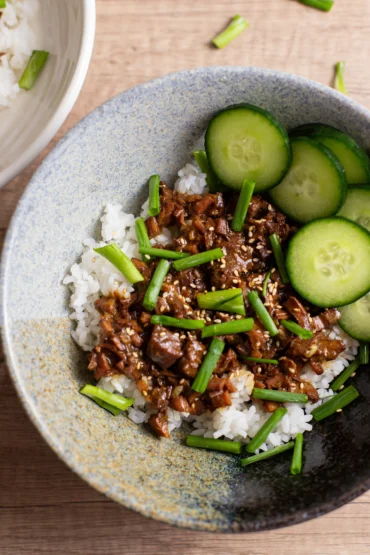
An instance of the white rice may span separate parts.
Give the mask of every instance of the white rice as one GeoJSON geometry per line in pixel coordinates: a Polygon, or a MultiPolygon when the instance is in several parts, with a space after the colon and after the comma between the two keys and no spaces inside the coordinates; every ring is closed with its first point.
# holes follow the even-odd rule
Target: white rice
{"type": "MultiPolygon", "coordinates": [[[[98,341],[99,329],[99,314],[94,305],[95,300],[118,289],[124,294],[129,295],[133,288],[117,270],[105,259],[94,252],[92,248],[115,242],[129,257],[138,256],[138,245],[136,240],[134,215],[124,213],[121,205],[107,204],[102,219],[102,240],[98,242],[91,238],[85,240],[81,262],[72,266],[63,283],[68,284],[71,290],[70,306],[72,310],[70,317],[76,322],[76,327],[72,334],[73,338],[85,350],[89,352],[98,341]]],[[[250,398],[254,382],[253,374],[243,367],[232,378],[233,384],[237,391],[231,394],[232,405],[196,417],[168,408],[167,413],[170,432],[176,428],[180,428],[184,419],[194,427],[192,434],[215,438],[224,437],[228,439],[248,443],[270,415],[257,404],[251,403],[250,398]]],[[[336,325],[330,334],[330,338],[341,338],[347,348],[336,360],[324,363],[325,373],[320,376],[316,375],[308,364],[304,369],[302,376],[313,383],[318,390],[320,401],[316,404],[308,403],[304,405],[286,403],[288,412],[260,449],[267,450],[294,439],[298,432],[312,431],[311,412],[324,398],[334,394],[330,388],[330,383],[355,357],[359,346],[358,342],[347,335],[336,325]]],[[[150,410],[144,397],[137,389],[134,381],[121,374],[100,379],[98,385],[103,388],[136,399],[128,411],[128,417],[137,424],[145,423],[154,411],[150,410]]],[[[193,166],[188,164],[178,172],[179,177],[174,188],[182,193],[201,194],[206,191],[205,175],[193,166]]],[[[151,243],[171,244],[173,231],[165,228],[151,243]]],[[[141,208],[141,217],[147,217],[148,201],[141,208]]]]}
{"type": "Polygon", "coordinates": [[[33,19],[39,8],[39,0],[7,0],[7,4],[5,9],[0,9],[0,54],[0,96],[0,108],[11,106],[12,102],[17,96],[20,90],[18,82],[34,49],[38,48],[36,35],[33,28],[33,19]]]}

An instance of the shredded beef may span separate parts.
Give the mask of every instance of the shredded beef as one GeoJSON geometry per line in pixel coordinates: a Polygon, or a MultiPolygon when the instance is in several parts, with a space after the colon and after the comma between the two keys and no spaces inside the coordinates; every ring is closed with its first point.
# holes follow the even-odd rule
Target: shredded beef
{"type": "MultiPolygon", "coordinates": [[[[284,248],[287,240],[295,233],[295,229],[275,207],[258,195],[252,197],[242,232],[232,232],[230,225],[238,197],[234,194],[208,193],[203,195],[179,193],[160,183],[161,209],[157,217],[148,217],[145,223],[150,238],[154,239],[166,228],[177,229],[172,243],[165,247],[192,254],[215,248],[222,248],[224,257],[207,264],[177,272],[172,267],[162,285],[154,313],[182,319],[203,319],[208,324],[225,322],[239,317],[225,312],[199,309],[197,299],[199,293],[223,289],[241,288],[245,299],[250,290],[261,292],[267,273],[271,271],[264,304],[279,330],[278,335],[272,339],[247,302],[245,316],[254,318],[253,330],[245,333],[223,336],[225,346],[204,393],[193,392],[192,384],[202,364],[211,340],[202,338],[201,331],[188,331],[151,323],[152,314],[145,310],[142,303],[149,282],[158,263],[158,259],[134,258],[133,263],[145,279],[130,293],[118,293],[98,299],[95,305],[100,314],[100,340],[90,354],[89,367],[97,381],[104,376],[123,374],[134,380],[152,412],[148,424],[158,436],[169,437],[167,407],[185,414],[197,415],[231,405],[235,388],[233,377],[246,367],[254,376],[254,387],[294,392],[306,393],[312,402],[317,402],[318,394],[315,387],[301,377],[302,369],[308,362],[316,374],[323,374],[325,366],[323,362],[333,360],[346,348],[341,340],[328,337],[341,315],[333,308],[320,311],[299,298],[290,285],[282,283],[270,246],[269,236],[276,232],[284,248]],[[298,322],[300,326],[313,332],[312,339],[303,339],[293,334],[278,322],[290,318],[298,322]],[[277,359],[278,364],[247,361],[242,357],[277,359]]],[[[273,412],[280,404],[270,401],[257,401],[268,412],[273,412]]]]}

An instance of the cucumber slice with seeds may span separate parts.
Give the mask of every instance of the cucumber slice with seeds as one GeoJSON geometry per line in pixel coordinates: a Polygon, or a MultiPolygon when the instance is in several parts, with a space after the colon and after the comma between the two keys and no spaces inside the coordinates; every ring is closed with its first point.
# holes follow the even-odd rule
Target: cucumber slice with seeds
{"type": "Polygon", "coordinates": [[[335,307],[347,305],[356,301],[370,290],[370,234],[363,228],[343,218],[336,217],[317,220],[302,227],[291,240],[287,250],[286,263],[287,270],[293,287],[306,300],[320,307],[335,307]]]}
{"type": "Polygon", "coordinates": [[[254,180],[256,193],[269,189],[279,183],[289,168],[291,161],[291,152],[289,140],[287,133],[274,116],[265,110],[249,104],[241,104],[228,107],[214,116],[207,129],[205,139],[205,145],[208,161],[213,171],[223,184],[236,190],[240,190],[245,179],[254,180]]]}
{"type": "Polygon", "coordinates": [[[340,308],[341,318],[339,324],[345,332],[359,341],[370,342],[370,293],[368,293],[354,303],[340,308]]]}
{"type": "Polygon", "coordinates": [[[291,137],[304,136],[309,137],[318,141],[330,149],[337,157],[341,163],[345,171],[347,180],[349,185],[367,183],[370,179],[370,161],[364,150],[360,148],[358,144],[350,137],[344,133],[332,127],[322,124],[308,124],[295,128],[290,135],[291,137]]]}
{"type": "MultiPolygon", "coordinates": [[[[348,191],[346,201],[338,213],[338,215],[348,219],[362,226],[370,232],[370,185],[366,185],[359,187],[351,187],[348,191]]],[[[370,321],[369,326],[370,328],[370,321]]]]}
{"type": "Polygon", "coordinates": [[[272,200],[282,212],[294,220],[303,223],[319,218],[331,216],[337,213],[344,201],[347,189],[347,185],[343,168],[338,160],[327,147],[313,140],[303,137],[292,139],[291,143],[293,156],[291,168],[280,184],[269,193],[272,200]]]}

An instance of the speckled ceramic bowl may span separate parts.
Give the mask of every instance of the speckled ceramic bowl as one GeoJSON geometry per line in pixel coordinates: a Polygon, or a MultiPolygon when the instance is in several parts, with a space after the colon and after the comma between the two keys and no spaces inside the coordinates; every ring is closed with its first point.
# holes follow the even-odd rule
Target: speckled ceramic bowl
{"type": "Polygon", "coordinates": [[[319,425],[307,437],[304,475],[294,477],[289,474],[290,453],[254,466],[243,472],[234,456],[185,448],[181,433],[168,440],[159,440],[143,428],[132,423],[125,416],[114,418],[79,394],[78,389],[88,378],[85,356],[69,337],[70,323],[68,316],[68,290],[60,284],[68,268],[80,256],[82,240],[96,232],[103,205],[108,202],[120,202],[131,213],[144,198],[147,177],[156,171],[171,184],[178,169],[191,159],[191,151],[201,145],[201,138],[208,121],[215,111],[232,103],[247,101],[271,110],[288,128],[305,122],[320,121],[346,130],[365,147],[370,147],[370,113],[352,101],[330,89],[294,76],[250,68],[210,68],[179,73],[139,86],[111,100],[84,119],[56,146],[35,175],[19,204],[7,237],[2,269],[2,327],[7,359],[15,385],[29,415],[48,443],[69,466],[90,484],[119,503],[162,521],[196,529],[227,532],[261,530],[300,522],[327,512],[363,493],[370,485],[370,373],[362,369],[354,380],[362,396],[341,413],[319,425]]]}

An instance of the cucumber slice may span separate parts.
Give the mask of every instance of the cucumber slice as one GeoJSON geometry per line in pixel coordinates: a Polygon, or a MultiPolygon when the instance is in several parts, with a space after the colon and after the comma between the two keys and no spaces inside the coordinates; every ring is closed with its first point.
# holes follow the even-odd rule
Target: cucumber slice
{"type": "Polygon", "coordinates": [[[352,337],[360,341],[370,342],[370,293],[368,293],[354,303],[340,308],[341,318],[339,324],[345,332],[349,334],[352,337]]]}
{"type": "Polygon", "coordinates": [[[296,128],[291,132],[291,137],[304,136],[312,138],[329,148],[337,157],[344,168],[349,185],[367,183],[370,179],[370,161],[364,150],[360,148],[358,144],[350,137],[342,132],[332,127],[322,124],[307,124],[296,128]]]}
{"type": "Polygon", "coordinates": [[[345,198],[347,187],[344,171],[339,161],[328,148],[316,141],[303,137],[299,137],[291,141],[293,157],[292,164],[290,169],[280,184],[269,193],[273,201],[282,212],[294,220],[303,223],[319,218],[335,215],[340,208],[345,198]]]}
{"type": "Polygon", "coordinates": [[[205,139],[205,146],[208,160],[214,172],[223,184],[236,190],[240,190],[245,179],[255,181],[255,193],[269,189],[279,183],[289,168],[291,161],[291,152],[289,140],[287,133],[274,116],[265,110],[249,104],[241,104],[228,107],[214,116],[207,129],[205,139]]]}
{"type": "Polygon", "coordinates": [[[366,294],[370,289],[370,234],[363,228],[343,218],[336,217],[317,220],[302,227],[291,240],[287,250],[286,265],[292,285],[301,296],[311,303],[320,307],[334,307],[350,304],[366,294]]]}
{"type": "Polygon", "coordinates": [[[348,219],[362,226],[370,232],[370,185],[360,187],[353,187],[348,190],[346,201],[338,213],[338,215],[348,219]]]}

